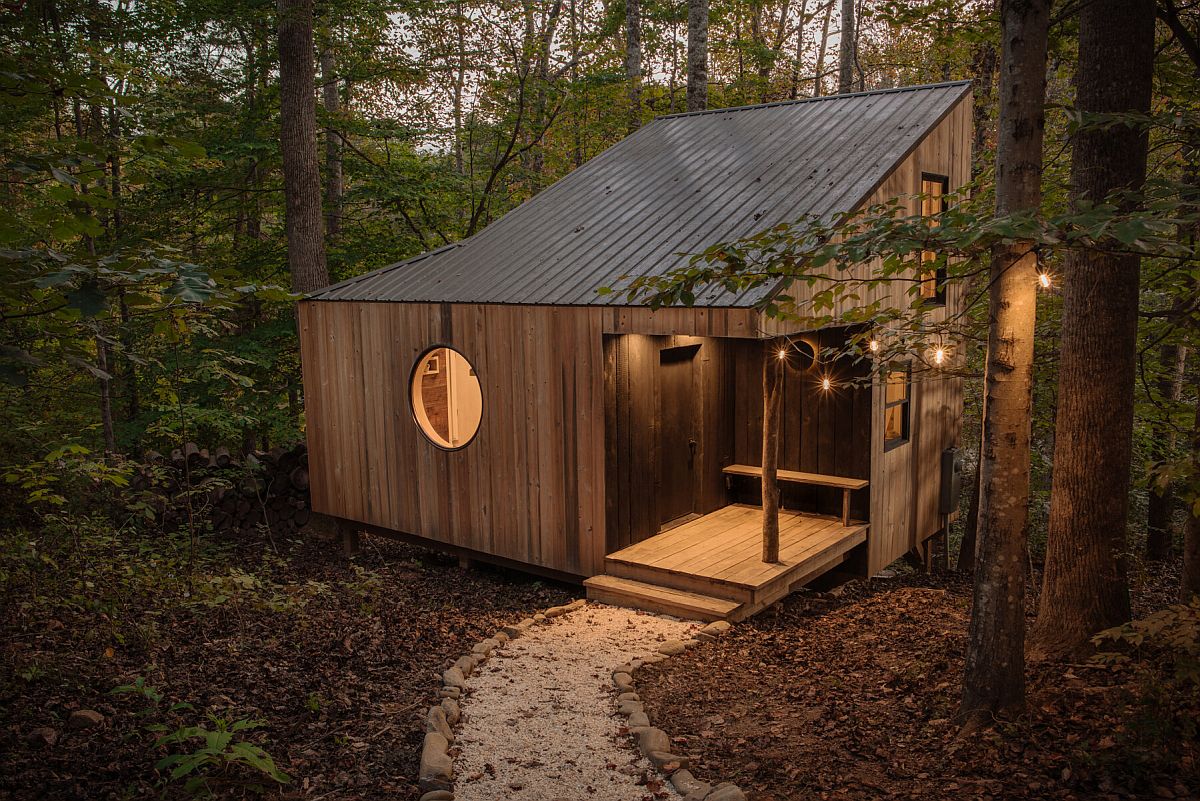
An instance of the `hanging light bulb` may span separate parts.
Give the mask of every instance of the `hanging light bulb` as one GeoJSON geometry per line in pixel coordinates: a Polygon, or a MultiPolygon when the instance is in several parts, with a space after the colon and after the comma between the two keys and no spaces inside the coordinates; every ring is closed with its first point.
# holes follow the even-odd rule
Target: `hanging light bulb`
{"type": "Polygon", "coordinates": [[[880,344],[878,340],[872,337],[869,342],[869,348],[872,353],[878,353],[880,348],[880,344]]]}
{"type": "Polygon", "coordinates": [[[824,377],[821,382],[822,390],[825,391],[830,391],[832,387],[832,380],[828,377],[824,377]]]}
{"type": "Polygon", "coordinates": [[[780,348],[777,353],[778,359],[783,360],[787,358],[787,352],[785,348],[780,348]]]}
{"type": "Polygon", "coordinates": [[[1042,271],[1044,272],[1039,272],[1038,277],[1039,283],[1042,289],[1051,289],[1052,283],[1049,273],[1042,271]]]}
{"type": "Polygon", "coordinates": [[[944,346],[939,346],[935,349],[934,356],[934,360],[936,364],[940,365],[944,363],[946,356],[946,352],[944,346]]]}

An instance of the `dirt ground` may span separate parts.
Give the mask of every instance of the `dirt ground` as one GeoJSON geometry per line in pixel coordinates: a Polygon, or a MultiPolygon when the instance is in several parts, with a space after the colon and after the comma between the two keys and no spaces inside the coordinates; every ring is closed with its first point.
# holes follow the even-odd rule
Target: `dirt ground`
{"type": "MultiPolygon", "coordinates": [[[[700,779],[731,781],[749,790],[751,801],[901,798],[1057,799],[1194,798],[1200,785],[1197,740],[1181,737],[1153,740],[1150,730],[1162,722],[1148,715],[1141,678],[1129,669],[1102,668],[1089,664],[1040,664],[1029,669],[1028,715],[963,739],[952,720],[958,704],[970,599],[969,586],[960,581],[910,575],[847,585],[839,597],[797,594],[719,640],[642,671],[637,681],[651,719],[682,743],[700,779]]],[[[1169,603],[1176,579],[1167,571],[1140,583],[1135,596],[1139,613],[1169,603]]]]}
{"type": "MultiPolygon", "coordinates": [[[[271,576],[282,598],[256,593],[254,602],[232,598],[191,609],[147,605],[139,614],[155,617],[157,635],[147,648],[115,642],[106,630],[105,611],[84,609],[47,620],[5,611],[1,632],[4,682],[0,687],[0,799],[108,799],[157,797],[161,784],[153,766],[167,751],[154,745],[152,726],[204,723],[207,712],[230,720],[247,717],[266,721],[249,739],[262,744],[293,781],[283,789],[268,781],[268,797],[339,799],[417,799],[415,781],[423,715],[439,689],[442,661],[459,656],[500,625],[515,622],[532,610],[566,602],[573,596],[565,587],[486,568],[462,571],[449,559],[378,538],[368,538],[357,569],[349,568],[331,544],[308,541],[274,562],[271,576]],[[139,677],[165,697],[157,705],[135,694],[111,695],[110,690],[139,677]],[[106,717],[98,728],[72,731],[65,723],[76,709],[93,709],[106,717]],[[54,746],[32,747],[26,739],[30,731],[49,726],[59,734],[54,746]],[[184,702],[195,708],[169,711],[170,704],[184,702]]],[[[211,786],[221,798],[253,796],[246,771],[231,770],[211,786]]],[[[263,554],[250,547],[238,555],[237,564],[257,565],[263,554]]],[[[180,795],[180,784],[172,784],[167,795],[180,795]]]]}

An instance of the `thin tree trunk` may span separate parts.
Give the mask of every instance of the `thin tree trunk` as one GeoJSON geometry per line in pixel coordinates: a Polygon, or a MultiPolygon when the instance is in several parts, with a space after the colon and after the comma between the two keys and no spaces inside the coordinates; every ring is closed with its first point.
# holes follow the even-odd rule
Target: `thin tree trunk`
{"type": "MultiPolygon", "coordinates": [[[[1163,372],[1158,381],[1159,397],[1166,408],[1152,426],[1151,447],[1154,453],[1156,464],[1160,465],[1172,458],[1176,444],[1175,430],[1166,419],[1179,401],[1181,397],[1186,364],[1187,348],[1181,344],[1163,345],[1160,350],[1161,368],[1163,372]]],[[[1158,492],[1153,489],[1149,492],[1147,515],[1147,533],[1145,551],[1146,559],[1153,561],[1163,561],[1170,557],[1172,544],[1171,515],[1176,499],[1173,482],[1168,481],[1158,492]]]]}
{"type": "MultiPolygon", "coordinates": [[[[994,248],[990,268],[988,348],[985,365],[985,392],[979,467],[980,492],[973,605],[968,637],[961,717],[972,725],[995,714],[1016,712],[1024,707],[1024,617],[1026,532],[1029,485],[1033,354],[1038,258],[1027,241],[994,248]]],[[[996,172],[997,215],[1004,215],[1040,207],[1044,117],[1045,80],[1050,0],[1008,0],[1002,4],[1003,67],[1001,75],[996,172]]]]}
{"type": "Polygon", "coordinates": [[[292,277],[292,290],[298,293],[308,293],[329,284],[323,233],[321,191],[317,150],[317,131],[315,109],[315,77],[312,23],[313,13],[312,0],[277,0],[280,73],[280,136],[286,203],[287,258],[292,277]]]}
{"type": "Polygon", "coordinates": [[[763,562],[774,563],[779,562],[779,491],[777,479],[780,431],[781,394],[784,360],[779,358],[777,347],[770,343],[764,343],[763,362],[763,397],[764,401],[762,471],[763,533],[763,562]]]}
{"type": "MultiPolygon", "coordinates": [[[[1188,504],[1187,517],[1184,530],[1184,543],[1180,595],[1182,602],[1189,602],[1193,596],[1200,594],[1200,498],[1192,494],[1187,497],[1188,504]]],[[[1191,452],[1192,472],[1194,476],[1200,476],[1200,396],[1197,397],[1196,413],[1191,442],[1191,452]]]]}
{"type": "Polygon", "coordinates": [[[709,7],[708,0],[688,0],[687,88],[686,92],[687,108],[688,112],[703,110],[707,107],[708,39],[709,7]]]}
{"type": "Polygon", "coordinates": [[[854,91],[853,70],[855,59],[856,28],[855,17],[855,0],[842,0],[841,5],[840,31],[839,42],[839,78],[838,93],[843,94],[854,91]]]}
{"type": "Polygon", "coordinates": [[[336,71],[336,55],[331,43],[326,45],[321,54],[322,91],[323,105],[329,123],[325,134],[326,156],[326,200],[325,233],[328,238],[333,239],[341,231],[342,203],[344,191],[342,153],[340,134],[336,127],[340,106],[338,82],[336,71]]]}
{"type": "MultiPolygon", "coordinates": [[[[1125,564],[1139,293],[1140,257],[1073,250],[1066,260],[1052,489],[1046,559],[1040,607],[1031,638],[1031,654],[1040,657],[1061,656],[1086,645],[1093,633],[1129,620],[1130,604],[1125,564]]],[[[1079,11],[1079,59],[1076,107],[1084,113],[1148,113],[1154,52],[1155,10],[1154,0],[1092,0],[1079,11]]],[[[1101,203],[1114,189],[1139,189],[1145,178],[1148,136],[1142,126],[1113,125],[1077,132],[1071,161],[1074,199],[1101,203]]]]}
{"type": "Polygon", "coordinates": [[[625,26],[626,44],[625,65],[627,85],[627,130],[631,133],[641,127],[641,84],[642,56],[640,0],[626,0],[626,22],[625,26]]]}
{"type": "Polygon", "coordinates": [[[825,14],[822,25],[821,36],[815,68],[813,91],[812,97],[820,97],[823,93],[823,83],[825,67],[825,62],[828,46],[829,32],[835,0],[827,0],[825,7],[825,14]]]}
{"type": "Polygon", "coordinates": [[[808,19],[808,0],[802,0],[796,32],[794,58],[792,62],[791,77],[789,92],[789,99],[794,100],[798,98],[800,81],[803,64],[805,38],[804,34],[808,19]]]}
{"type": "Polygon", "coordinates": [[[975,567],[980,498],[979,478],[980,478],[979,466],[977,465],[970,488],[970,492],[967,516],[964,522],[964,531],[956,567],[956,571],[965,575],[973,575],[975,567]]]}

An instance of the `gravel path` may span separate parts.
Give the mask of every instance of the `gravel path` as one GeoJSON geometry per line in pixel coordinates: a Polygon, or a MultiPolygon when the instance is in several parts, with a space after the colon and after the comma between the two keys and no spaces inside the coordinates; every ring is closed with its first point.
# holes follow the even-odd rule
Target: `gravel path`
{"type": "Polygon", "coordinates": [[[625,720],[616,716],[611,670],[631,659],[649,656],[666,639],[683,639],[702,625],[625,609],[592,605],[535,627],[502,647],[468,681],[469,693],[462,702],[463,721],[457,736],[455,801],[495,801],[500,798],[533,801],[635,801],[679,797],[668,782],[644,784],[644,778],[661,779],[620,730],[625,720]]]}

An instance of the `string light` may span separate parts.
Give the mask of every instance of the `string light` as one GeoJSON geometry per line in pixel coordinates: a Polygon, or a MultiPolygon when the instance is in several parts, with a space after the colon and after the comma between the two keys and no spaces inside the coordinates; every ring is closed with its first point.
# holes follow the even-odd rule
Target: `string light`
{"type": "Polygon", "coordinates": [[[934,359],[935,363],[939,365],[943,364],[945,360],[946,354],[945,348],[939,345],[934,352],[934,359]]]}
{"type": "Polygon", "coordinates": [[[869,342],[869,348],[872,353],[878,353],[880,346],[880,342],[876,339],[872,338],[869,342]]]}
{"type": "Polygon", "coordinates": [[[787,356],[787,352],[785,348],[780,348],[777,355],[780,360],[784,360],[787,356]]]}
{"type": "Polygon", "coordinates": [[[1046,272],[1039,272],[1038,277],[1039,283],[1042,289],[1050,289],[1052,285],[1051,276],[1046,272]]]}
{"type": "Polygon", "coordinates": [[[822,390],[825,391],[830,391],[832,388],[832,380],[828,377],[824,377],[821,382],[822,390]]]}

